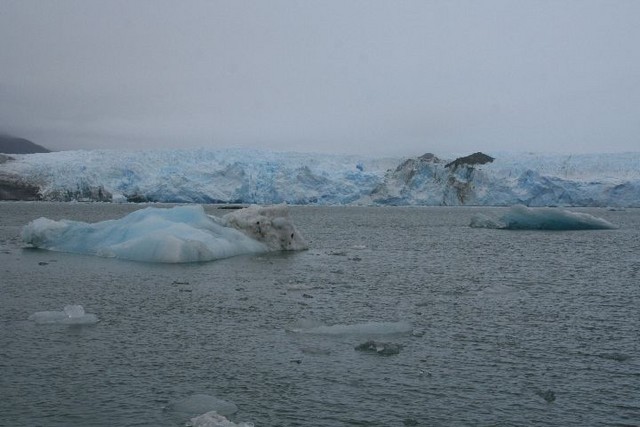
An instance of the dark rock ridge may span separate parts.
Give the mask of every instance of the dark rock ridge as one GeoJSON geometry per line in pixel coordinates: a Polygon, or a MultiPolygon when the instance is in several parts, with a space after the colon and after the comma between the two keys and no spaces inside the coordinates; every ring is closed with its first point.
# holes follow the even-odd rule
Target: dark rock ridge
{"type": "Polygon", "coordinates": [[[38,186],[25,182],[17,177],[4,174],[0,174],[0,200],[27,201],[41,200],[40,190],[38,186]]]}
{"type": "Polygon", "coordinates": [[[23,154],[46,153],[51,151],[26,139],[4,134],[0,134],[0,153],[11,154],[23,154]]]}
{"type": "Polygon", "coordinates": [[[453,167],[454,171],[459,166],[467,165],[469,166],[486,164],[494,161],[495,159],[492,157],[480,152],[477,152],[470,155],[463,157],[458,158],[444,166],[447,168],[453,167]]]}

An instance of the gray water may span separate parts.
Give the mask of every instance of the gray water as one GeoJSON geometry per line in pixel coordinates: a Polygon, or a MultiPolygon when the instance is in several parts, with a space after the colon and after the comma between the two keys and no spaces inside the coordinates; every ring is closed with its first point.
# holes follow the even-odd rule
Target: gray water
{"type": "MultiPolygon", "coordinates": [[[[24,248],[19,238],[20,228],[35,217],[66,218],[92,222],[120,217],[142,205],[28,203],[0,203],[0,426],[178,426],[186,422],[165,409],[173,402],[199,392],[234,402],[240,410],[229,419],[254,422],[256,426],[551,425],[638,425],[640,421],[640,211],[583,210],[621,226],[616,230],[555,232],[474,229],[467,226],[473,213],[500,214],[497,208],[437,208],[291,207],[291,217],[310,243],[310,251],[239,257],[207,263],[180,265],[148,264],[24,248]],[[289,331],[302,324],[344,325],[409,321],[414,332],[376,337],[363,334],[316,335],[289,331]],[[35,312],[61,309],[67,304],[80,304],[101,321],[94,325],[41,325],[27,319],[35,312]],[[371,338],[401,345],[400,354],[385,356],[354,351],[354,347],[371,338]]],[[[208,205],[207,212],[220,216],[227,212],[208,205]]]]}

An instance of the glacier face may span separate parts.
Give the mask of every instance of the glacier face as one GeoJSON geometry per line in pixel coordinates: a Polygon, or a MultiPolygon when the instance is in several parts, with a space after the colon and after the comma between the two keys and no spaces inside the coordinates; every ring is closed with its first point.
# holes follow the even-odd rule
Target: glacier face
{"type": "Polygon", "coordinates": [[[291,204],[349,204],[371,191],[387,168],[394,166],[395,160],[345,156],[318,155],[247,150],[156,150],[127,152],[123,151],[97,150],[56,152],[49,156],[29,155],[13,155],[14,160],[0,164],[0,178],[38,186],[43,200],[147,201],[185,203],[243,203],[266,204],[285,202],[291,204]]]}
{"type": "Polygon", "coordinates": [[[575,155],[551,155],[502,153],[496,154],[493,162],[482,164],[465,164],[453,165],[430,154],[407,160],[394,170],[387,173],[382,183],[372,191],[371,200],[377,204],[412,205],[478,205],[507,206],[517,204],[532,206],[640,206],[640,153],[575,155]]]}
{"type": "Polygon", "coordinates": [[[270,204],[275,203],[341,205],[347,204],[382,205],[484,205],[504,206],[518,204],[529,206],[601,206],[640,207],[640,153],[566,155],[523,153],[490,153],[494,160],[483,164],[439,158],[431,154],[409,159],[372,158],[364,156],[347,156],[320,154],[286,153],[252,150],[203,150],[186,150],[113,151],[109,150],[71,151],[42,154],[14,155],[0,164],[0,199],[7,199],[12,194],[33,194],[36,188],[38,197],[45,200],[144,201],[190,203],[221,203],[270,204]]]}

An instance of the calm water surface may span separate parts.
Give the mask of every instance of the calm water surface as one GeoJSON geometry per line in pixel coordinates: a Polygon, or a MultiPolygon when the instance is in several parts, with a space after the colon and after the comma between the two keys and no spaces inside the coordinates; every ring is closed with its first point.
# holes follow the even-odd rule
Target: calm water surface
{"type": "MultiPolygon", "coordinates": [[[[619,230],[554,232],[473,229],[467,226],[473,213],[499,214],[498,208],[425,208],[291,207],[294,221],[310,243],[310,251],[239,257],[207,263],[180,265],[159,265],[27,249],[18,238],[22,225],[41,216],[93,222],[120,217],[141,205],[0,202],[0,426],[177,426],[185,423],[166,410],[167,405],[198,392],[233,401],[240,409],[231,420],[253,422],[256,426],[553,425],[640,425],[640,211],[583,210],[619,225],[619,230]],[[409,321],[414,332],[380,337],[363,334],[315,335],[288,331],[302,324],[344,325],[409,321]],[[80,304],[100,318],[99,324],[78,326],[36,324],[27,318],[36,311],[61,310],[66,304],[80,304]],[[354,347],[371,338],[402,345],[401,353],[387,357],[355,351],[354,347]]],[[[208,213],[222,216],[226,211],[207,206],[208,213]]]]}

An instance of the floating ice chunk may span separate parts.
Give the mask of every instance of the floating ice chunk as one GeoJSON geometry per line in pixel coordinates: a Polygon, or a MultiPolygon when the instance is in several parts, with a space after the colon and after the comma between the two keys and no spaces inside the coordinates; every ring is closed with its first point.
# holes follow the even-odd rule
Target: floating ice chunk
{"type": "Polygon", "coordinates": [[[289,329],[292,332],[322,335],[378,335],[401,334],[411,333],[412,329],[411,323],[403,322],[367,322],[356,324],[338,324],[330,326],[322,325],[306,327],[296,327],[289,329]]]}
{"type": "Polygon", "coordinates": [[[402,347],[401,345],[393,343],[389,343],[370,340],[355,347],[356,351],[368,352],[377,354],[385,356],[399,354],[402,347]]]}
{"type": "Polygon", "coordinates": [[[470,224],[471,227],[478,228],[514,229],[527,230],[579,230],[602,229],[613,229],[617,228],[615,225],[605,220],[586,213],[580,213],[554,208],[529,208],[522,205],[514,205],[499,220],[495,220],[482,214],[477,214],[473,216],[470,224]]]}
{"type": "Polygon", "coordinates": [[[127,198],[124,195],[116,193],[113,193],[112,196],[112,203],[125,203],[127,202],[127,198]]]}
{"type": "Polygon", "coordinates": [[[249,422],[244,422],[236,423],[232,422],[225,417],[219,414],[215,411],[210,411],[199,416],[192,418],[186,425],[190,427],[254,427],[254,424],[249,422]]]}
{"type": "Polygon", "coordinates": [[[166,410],[173,413],[175,416],[180,417],[185,420],[198,415],[208,413],[214,410],[218,415],[227,416],[237,412],[238,408],[234,403],[206,394],[194,394],[190,396],[172,403],[167,406],[166,410]]]}
{"type": "Polygon", "coordinates": [[[98,322],[97,316],[93,314],[86,314],[83,307],[80,305],[68,305],[64,307],[63,311],[47,311],[37,312],[31,315],[28,319],[40,324],[54,323],[67,324],[93,324],[98,322]]]}
{"type": "MultiPolygon", "coordinates": [[[[244,254],[259,253],[271,250],[288,249],[300,249],[303,242],[289,220],[280,216],[273,217],[277,225],[270,225],[268,230],[276,230],[265,234],[263,242],[251,237],[251,233],[239,226],[231,227],[226,225],[231,221],[218,219],[206,215],[201,205],[175,207],[170,209],[152,207],[136,211],[118,220],[111,220],[91,224],[67,220],[55,221],[41,217],[23,227],[22,236],[24,242],[35,247],[57,251],[113,257],[138,261],[176,263],[209,261],[244,254]],[[273,239],[284,240],[278,233],[285,230],[290,237],[281,245],[274,245],[273,239]]],[[[238,215],[244,218],[255,218],[257,214],[246,213],[238,215]]],[[[286,207],[282,207],[277,211],[281,214],[286,213],[286,207]]],[[[254,208],[251,212],[256,212],[259,208],[254,208]]]]}
{"type": "Polygon", "coordinates": [[[228,214],[223,216],[222,220],[225,225],[242,231],[250,237],[264,243],[270,250],[304,250],[308,247],[304,239],[298,230],[294,226],[288,215],[288,210],[286,205],[282,205],[268,206],[266,207],[254,205],[228,214]]]}
{"type": "Polygon", "coordinates": [[[64,313],[70,318],[80,318],[86,315],[83,307],[80,305],[68,305],[64,307],[64,313]]]}

